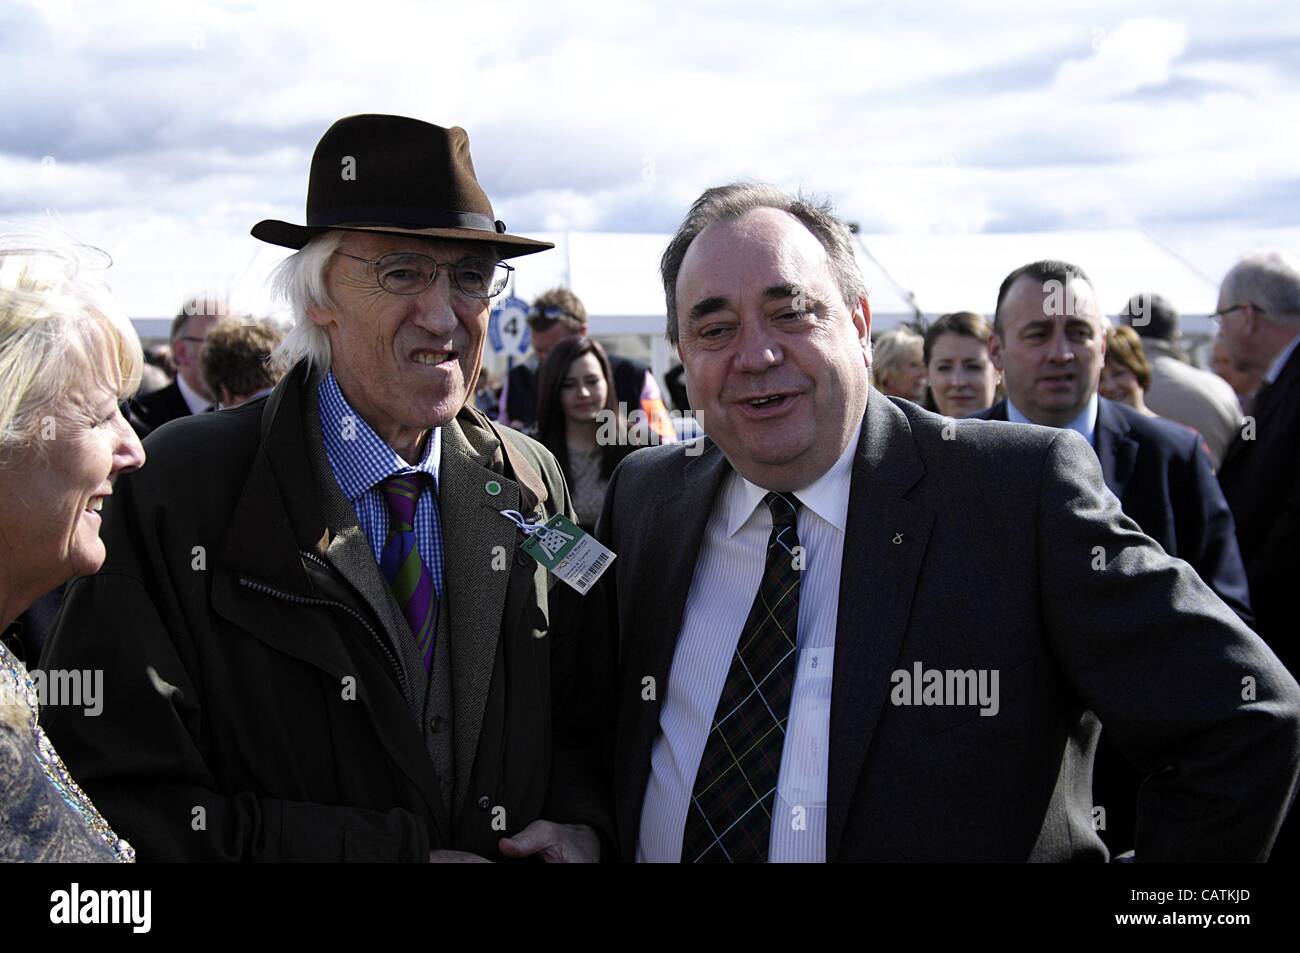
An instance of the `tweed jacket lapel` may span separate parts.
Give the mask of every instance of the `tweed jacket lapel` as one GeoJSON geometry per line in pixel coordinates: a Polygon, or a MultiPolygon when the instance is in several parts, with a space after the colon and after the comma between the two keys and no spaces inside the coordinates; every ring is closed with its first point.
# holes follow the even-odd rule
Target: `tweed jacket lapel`
{"type": "MultiPolygon", "coordinates": [[[[514,523],[500,512],[521,507],[520,485],[491,467],[500,464],[500,442],[488,430],[475,426],[464,414],[443,427],[439,484],[439,501],[444,554],[444,593],[447,627],[439,631],[438,639],[447,643],[450,664],[455,774],[453,817],[463,806],[483,725],[501,631],[511,623],[505,616],[511,579],[522,572],[531,575],[536,564],[525,555],[526,564],[516,564],[516,549],[523,537],[514,523]]],[[[538,517],[538,509],[523,513],[530,521],[538,517]]]]}

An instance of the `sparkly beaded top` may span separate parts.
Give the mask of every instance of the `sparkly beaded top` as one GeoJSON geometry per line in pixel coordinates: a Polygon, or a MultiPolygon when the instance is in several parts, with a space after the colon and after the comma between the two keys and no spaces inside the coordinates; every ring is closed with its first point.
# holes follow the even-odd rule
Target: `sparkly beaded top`
{"type": "Polygon", "coordinates": [[[116,835],[73,779],[38,722],[39,704],[36,689],[24,665],[0,642],[0,861],[83,862],[133,862],[136,854],[127,842],[116,835]]]}

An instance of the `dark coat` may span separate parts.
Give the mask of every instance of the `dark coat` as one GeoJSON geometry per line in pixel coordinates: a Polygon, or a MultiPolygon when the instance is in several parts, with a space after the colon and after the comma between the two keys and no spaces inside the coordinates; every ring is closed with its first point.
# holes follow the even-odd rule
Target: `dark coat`
{"type": "MultiPolygon", "coordinates": [[[[1232,517],[1197,433],[1173,422],[1150,418],[1123,404],[1099,397],[1094,446],[1106,485],[1119,500],[1123,511],[1170,554],[1189,562],[1201,577],[1249,626],[1254,624],[1244,567],[1238,551],[1232,517]]],[[[1093,775],[1094,803],[1106,809],[1106,823],[1100,834],[1114,854],[1134,849],[1138,793],[1142,778],[1137,769],[1125,759],[1106,731],[1098,742],[1093,775]]],[[[971,417],[1007,421],[1007,402],[1003,400],[971,417]]]]}
{"type": "Polygon", "coordinates": [[[167,386],[127,401],[125,416],[142,439],[163,424],[175,419],[191,416],[191,411],[180,390],[178,383],[174,380],[167,386]]]}
{"type": "MultiPolygon", "coordinates": [[[[1099,397],[1094,446],[1106,485],[1120,501],[1123,512],[1170,554],[1190,563],[1200,576],[1249,626],[1255,624],[1246,574],[1237,541],[1233,518],[1202,445],[1199,434],[1178,424],[1145,416],[1126,405],[1099,397]]],[[[972,419],[1007,421],[1007,405],[1004,399],[985,410],[971,415],[972,419]]]]}
{"type": "Polygon", "coordinates": [[[1295,349],[1275,381],[1266,388],[1251,409],[1254,425],[1249,440],[1239,434],[1227,451],[1217,476],[1236,522],[1237,537],[1245,565],[1260,633],[1294,674],[1300,673],[1300,616],[1295,603],[1295,565],[1300,549],[1300,348],[1295,349]]]}
{"type": "MultiPolygon", "coordinates": [[[[1089,782],[1098,713],[1127,755],[1152,775],[1143,789],[1138,859],[1258,860],[1265,857],[1295,788],[1300,747],[1300,688],[1268,649],[1185,563],[1170,558],[1128,519],[1104,487],[1096,457],[1075,432],[962,420],[948,440],[948,421],[908,403],[871,393],[853,465],[840,583],[829,728],[826,857],[832,861],[940,861],[1104,860],[1108,854],[1094,831],[1089,782]],[[891,703],[891,674],[919,662],[929,669],[998,669],[1001,710],[985,718],[973,706],[915,707],[891,703]],[[1254,677],[1257,702],[1241,699],[1242,674],[1254,677]]],[[[609,704],[617,714],[613,772],[620,855],[634,857],[642,804],[677,639],[707,521],[730,464],[707,439],[702,447],[680,443],[641,450],[625,459],[611,481],[599,534],[619,556],[599,586],[607,619],[590,631],[617,631],[599,665],[618,670],[609,704]],[[647,677],[659,688],[650,699],[644,691],[647,677]]]]}
{"type": "Polygon", "coordinates": [[[79,709],[47,708],[43,722],[72,772],[115,828],[148,860],[425,860],[432,849],[452,848],[498,858],[497,841],[538,818],[590,824],[608,835],[611,826],[595,763],[551,728],[552,679],[564,684],[564,634],[549,624],[546,572],[518,548],[524,537],[499,511],[513,507],[529,515],[572,510],[553,459],[533,441],[503,429],[505,448],[478,412],[467,410],[444,427],[438,499],[446,563],[432,683],[426,682],[406,623],[323,453],[314,379],[300,365],[264,401],[176,422],[148,439],[146,467],[118,480],[103,523],[108,560],[99,574],[74,581],[44,661],[46,666],[105,669],[103,714],[85,718],[79,709]]]}

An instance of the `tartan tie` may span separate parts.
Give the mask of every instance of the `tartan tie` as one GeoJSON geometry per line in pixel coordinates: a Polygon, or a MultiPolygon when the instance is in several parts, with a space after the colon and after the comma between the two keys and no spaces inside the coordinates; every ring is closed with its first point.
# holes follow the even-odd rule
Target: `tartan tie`
{"type": "Polygon", "coordinates": [[[424,472],[390,476],[378,485],[387,506],[389,518],[389,529],[380,560],[380,566],[411,629],[422,658],[426,674],[431,673],[438,604],[438,596],[431,573],[421,557],[416,543],[415,522],[416,505],[428,476],[424,472]]]}
{"type": "Polygon", "coordinates": [[[767,860],[774,802],[796,666],[798,603],[801,567],[796,567],[798,501],[792,494],[768,493],[764,499],[773,517],[762,581],[739,639],[697,773],[683,837],[682,858],[684,862],[751,862],[767,860]]]}

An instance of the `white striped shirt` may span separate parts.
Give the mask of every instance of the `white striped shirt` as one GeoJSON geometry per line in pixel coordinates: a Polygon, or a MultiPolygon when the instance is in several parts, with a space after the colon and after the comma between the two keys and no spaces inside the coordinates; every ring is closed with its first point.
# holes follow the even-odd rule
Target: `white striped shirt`
{"type": "MultiPolygon", "coordinates": [[[[696,774],[739,637],[761,582],[772,523],[769,509],[761,504],[767,492],[733,471],[724,481],[708,521],[685,608],[651,757],[651,771],[642,807],[637,856],[639,862],[679,862],[687,814],[696,774]]],[[[836,464],[811,485],[794,493],[802,503],[796,531],[808,559],[800,582],[797,668],[773,814],[768,859],[772,862],[822,862],[825,858],[826,802],[831,691],[840,576],[853,459],[859,441],[856,433],[836,464]]]]}

